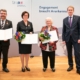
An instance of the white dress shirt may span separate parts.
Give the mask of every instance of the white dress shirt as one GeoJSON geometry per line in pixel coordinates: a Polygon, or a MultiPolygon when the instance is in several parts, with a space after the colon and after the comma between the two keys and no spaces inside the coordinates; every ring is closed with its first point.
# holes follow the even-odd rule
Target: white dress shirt
{"type": "MultiPolygon", "coordinates": [[[[50,51],[49,48],[49,44],[47,44],[47,46],[46,51],[50,51]]],[[[50,30],[50,26],[48,29],[48,33],[50,30]]]]}
{"type": "MultiPolygon", "coordinates": [[[[6,20],[3,20],[3,27],[4,27],[6,20]]],[[[1,26],[2,24],[2,19],[1,21],[1,26]]]]}

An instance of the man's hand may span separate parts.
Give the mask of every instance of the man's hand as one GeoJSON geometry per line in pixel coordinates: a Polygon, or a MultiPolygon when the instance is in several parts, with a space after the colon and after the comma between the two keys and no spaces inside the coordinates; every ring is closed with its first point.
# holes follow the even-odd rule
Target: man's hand
{"type": "Polygon", "coordinates": [[[78,43],[80,43],[80,39],[79,38],[78,43]]]}
{"type": "Polygon", "coordinates": [[[3,40],[6,41],[8,40],[3,40]]]}
{"type": "Polygon", "coordinates": [[[32,32],[29,33],[32,34],[32,32]]]}

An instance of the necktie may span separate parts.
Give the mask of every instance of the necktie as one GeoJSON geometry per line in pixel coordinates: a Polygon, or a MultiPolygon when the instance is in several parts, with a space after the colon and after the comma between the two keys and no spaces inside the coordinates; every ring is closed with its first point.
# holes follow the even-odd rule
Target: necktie
{"type": "Polygon", "coordinates": [[[71,28],[72,22],[71,18],[73,17],[69,17],[69,23],[71,28]]]}
{"type": "Polygon", "coordinates": [[[4,20],[2,20],[1,28],[4,28],[4,20]]]}

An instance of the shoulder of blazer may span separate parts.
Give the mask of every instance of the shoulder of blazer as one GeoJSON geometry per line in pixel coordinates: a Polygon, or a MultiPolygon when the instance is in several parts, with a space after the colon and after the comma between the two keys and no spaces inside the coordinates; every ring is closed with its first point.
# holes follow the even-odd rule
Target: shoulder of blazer
{"type": "Polygon", "coordinates": [[[28,21],[28,24],[32,24],[32,22],[28,21]]]}
{"type": "Polygon", "coordinates": [[[8,22],[12,23],[12,21],[11,21],[7,19],[6,18],[6,22],[8,22]]]}
{"type": "Polygon", "coordinates": [[[80,20],[80,16],[76,15],[73,15],[73,19],[77,21],[80,20]]]}
{"type": "Polygon", "coordinates": [[[42,26],[42,28],[46,28],[48,26],[42,26]]]}
{"type": "Polygon", "coordinates": [[[44,26],[41,28],[41,32],[45,30],[46,28],[46,26],[44,26]]]}
{"type": "Polygon", "coordinates": [[[19,23],[23,23],[23,19],[22,21],[17,22],[19,23]]]}
{"type": "MultiPolygon", "coordinates": [[[[18,24],[23,23],[23,20],[22,20],[18,22],[18,24]]],[[[29,24],[32,24],[32,22],[28,21],[29,24]]]]}
{"type": "Polygon", "coordinates": [[[52,28],[56,29],[58,27],[52,26],[52,28]]]}
{"type": "Polygon", "coordinates": [[[58,28],[54,26],[52,26],[53,31],[54,30],[57,30],[58,28]]]}
{"type": "Polygon", "coordinates": [[[68,18],[68,16],[64,18],[63,21],[67,20],[68,18]]]}
{"type": "Polygon", "coordinates": [[[19,27],[20,24],[24,24],[23,20],[21,22],[20,20],[17,24],[19,27]]]}
{"type": "Polygon", "coordinates": [[[77,15],[73,15],[73,17],[80,17],[77,15]]]}
{"type": "Polygon", "coordinates": [[[73,14],[73,18],[79,20],[80,18],[80,16],[74,15],[73,14]]]}

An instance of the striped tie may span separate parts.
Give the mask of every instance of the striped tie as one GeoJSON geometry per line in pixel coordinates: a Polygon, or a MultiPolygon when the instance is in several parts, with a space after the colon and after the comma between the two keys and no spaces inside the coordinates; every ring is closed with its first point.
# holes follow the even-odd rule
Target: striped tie
{"type": "Polygon", "coordinates": [[[4,20],[2,20],[1,28],[3,29],[4,27],[4,20]]]}

